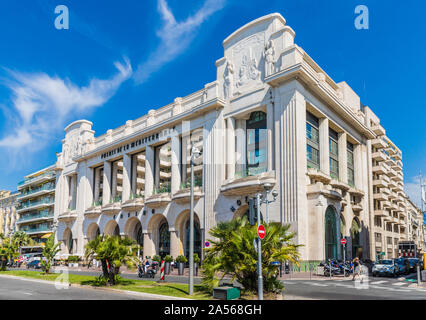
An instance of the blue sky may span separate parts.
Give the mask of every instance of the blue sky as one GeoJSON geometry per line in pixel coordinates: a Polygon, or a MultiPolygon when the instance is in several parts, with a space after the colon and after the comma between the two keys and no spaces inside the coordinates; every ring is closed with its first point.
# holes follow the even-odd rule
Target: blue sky
{"type": "Polygon", "coordinates": [[[66,124],[81,118],[92,120],[96,136],[143,115],[150,109],[160,107],[201,88],[216,78],[215,61],[223,56],[222,41],[234,31],[251,20],[273,12],[281,13],[296,33],[296,41],[336,82],[345,81],[359,94],[363,103],[371,107],[380,118],[389,136],[403,152],[404,178],[407,192],[418,202],[417,177],[421,169],[426,175],[426,143],[424,90],[426,69],[426,62],[424,58],[426,25],[423,21],[426,3],[419,0],[396,1],[306,0],[280,1],[222,0],[149,0],[145,1],[129,0],[113,1],[28,0],[12,1],[0,2],[0,150],[0,189],[15,190],[18,182],[27,174],[54,163],[60,150],[66,124]],[[64,4],[70,9],[70,30],[57,30],[54,25],[56,6],[64,4]],[[365,4],[369,9],[369,30],[357,30],[354,26],[355,6],[365,4]]]}

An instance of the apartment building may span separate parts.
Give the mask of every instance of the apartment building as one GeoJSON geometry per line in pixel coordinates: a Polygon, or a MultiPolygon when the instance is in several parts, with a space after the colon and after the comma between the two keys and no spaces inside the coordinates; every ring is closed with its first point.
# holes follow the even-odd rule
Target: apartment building
{"type": "Polygon", "coordinates": [[[16,224],[17,216],[16,209],[18,192],[0,191],[0,233],[7,237],[14,233],[16,230],[16,224]]]}
{"type": "Polygon", "coordinates": [[[56,177],[54,165],[46,168],[26,176],[24,180],[18,183],[18,189],[20,193],[17,199],[19,203],[16,211],[20,218],[16,222],[19,230],[25,232],[36,242],[37,246],[41,246],[51,234],[53,230],[54,206],[55,197],[56,177]]]}
{"type": "Polygon", "coordinates": [[[406,198],[403,193],[401,153],[386,136],[379,119],[368,106],[362,104],[358,95],[344,82],[337,83],[299,46],[294,43],[295,33],[280,14],[274,13],[252,21],[234,32],[223,41],[224,56],[216,61],[217,77],[200,90],[185,97],[178,97],[171,103],[96,137],[92,122],[85,120],[76,121],[65,127],[65,137],[56,164],[55,218],[58,222],[57,240],[62,243],[62,254],[83,255],[85,243],[100,234],[119,235],[133,238],[143,246],[143,256],[188,254],[190,197],[189,182],[191,149],[195,146],[201,151],[201,156],[195,160],[195,251],[202,255],[203,242],[210,238],[209,230],[220,222],[247,215],[249,197],[270,187],[279,192],[276,201],[269,205],[267,217],[265,204],[261,205],[262,219],[291,225],[291,230],[296,232],[296,243],[304,245],[300,250],[302,260],[320,261],[329,258],[342,258],[345,249],[347,258],[359,257],[375,259],[377,250],[387,250],[376,237],[375,233],[396,237],[393,226],[398,226],[398,234],[407,232],[406,198]],[[344,236],[348,242],[344,249],[339,242],[344,236]],[[389,218],[393,229],[386,229],[389,218]]]}

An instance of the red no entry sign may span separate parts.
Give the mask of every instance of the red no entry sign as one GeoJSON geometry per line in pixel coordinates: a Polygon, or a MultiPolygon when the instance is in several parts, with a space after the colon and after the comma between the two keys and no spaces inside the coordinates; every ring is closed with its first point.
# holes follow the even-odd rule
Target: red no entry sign
{"type": "Polygon", "coordinates": [[[347,242],[346,238],[345,240],[343,237],[340,241],[342,245],[345,245],[347,242]]]}
{"type": "Polygon", "coordinates": [[[259,225],[258,228],[257,233],[258,231],[258,236],[261,240],[262,239],[264,238],[266,233],[265,228],[263,225],[259,225]]]}

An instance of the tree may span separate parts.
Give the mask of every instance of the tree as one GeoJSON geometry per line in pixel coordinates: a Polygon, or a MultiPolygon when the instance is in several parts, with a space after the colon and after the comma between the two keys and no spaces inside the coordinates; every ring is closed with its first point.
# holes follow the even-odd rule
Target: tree
{"type": "MultiPolygon", "coordinates": [[[[257,237],[257,230],[256,226],[250,226],[247,218],[243,217],[226,222],[222,222],[210,231],[210,234],[218,240],[216,241],[211,240],[212,248],[205,249],[206,255],[202,265],[203,279],[202,283],[210,290],[219,284],[218,274],[220,274],[222,279],[226,276],[230,276],[232,281],[236,280],[248,291],[257,291],[257,253],[255,250],[253,242],[257,237]]],[[[297,250],[300,245],[293,244],[294,233],[289,232],[290,225],[283,225],[279,223],[270,223],[265,225],[266,233],[265,237],[262,241],[262,269],[263,283],[265,292],[277,292],[282,290],[283,286],[277,278],[278,274],[278,267],[270,263],[274,262],[282,262],[289,261],[298,264],[299,254],[297,250]]]]}
{"type": "Polygon", "coordinates": [[[18,255],[17,249],[14,242],[11,238],[4,238],[0,247],[0,270],[2,271],[6,269],[6,265],[9,260],[11,260],[18,255]]]}
{"type": "Polygon", "coordinates": [[[116,284],[118,274],[121,266],[125,264],[130,268],[134,268],[139,264],[139,260],[136,255],[137,251],[139,247],[135,241],[130,239],[117,236],[100,235],[87,243],[85,250],[85,256],[90,262],[94,259],[101,261],[102,267],[103,277],[108,283],[110,286],[116,284]]]}
{"type": "Polygon", "coordinates": [[[55,233],[53,233],[47,240],[43,249],[43,254],[42,252],[43,257],[47,260],[42,259],[41,263],[45,274],[49,274],[54,257],[60,252],[60,243],[55,243],[55,233]]]}
{"type": "Polygon", "coordinates": [[[20,248],[23,246],[33,245],[34,243],[34,242],[29,236],[26,232],[22,231],[18,231],[13,235],[12,240],[14,244],[17,249],[17,251],[20,251],[20,248]]]}

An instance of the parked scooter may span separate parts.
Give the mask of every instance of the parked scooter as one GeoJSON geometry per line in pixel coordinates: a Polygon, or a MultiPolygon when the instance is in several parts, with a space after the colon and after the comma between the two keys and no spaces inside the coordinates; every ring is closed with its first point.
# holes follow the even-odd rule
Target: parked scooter
{"type": "Polygon", "coordinates": [[[138,265],[138,277],[141,278],[145,277],[150,278],[154,278],[156,273],[157,273],[156,269],[151,266],[152,267],[148,267],[147,271],[145,273],[144,267],[142,265],[138,265]]]}
{"type": "Polygon", "coordinates": [[[341,271],[338,265],[335,261],[330,261],[326,264],[324,264],[324,276],[330,276],[330,272],[331,274],[332,275],[337,275],[341,274],[341,271]],[[331,266],[331,272],[330,269],[330,264],[331,266]]]}

